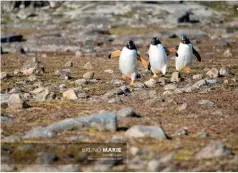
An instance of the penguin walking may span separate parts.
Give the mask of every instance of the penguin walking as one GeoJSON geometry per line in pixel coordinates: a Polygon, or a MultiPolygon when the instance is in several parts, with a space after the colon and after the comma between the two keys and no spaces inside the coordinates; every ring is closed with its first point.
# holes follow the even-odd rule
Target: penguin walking
{"type": "Polygon", "coordinates": [[[118,50],[113,52],[109,55],[109,59],[113,57],[119,56],[119,68],[122,74],[122,78],[124,79],[129,78],[131,79],[130,85],[134,85],[134,82],[136,78],[138,70],[137,64],[137,60],[141,61],[144,66],[147,67],[148,65],[148,63],[137,53],[137,49],[133,41],[131,39],[122,50],[123,51],[118,50]]]}
{"type": "Polygon", "coordinates": [[[153,77],[158,77],[158,75],[157,75],[160,71],[164,75],[166,74],[168,67],[168,59],[167,57],[168,49],[164,47],[160,41],[157,37],[154,37],[151,41],[148,53],[149,57],[150,67],[153,74],[153,77]]]}
{"type": "Polygon", "coordinates": [[[199,62],[201,61],[201,58],[198,52],[194,49],[192,44],[189,39],[185,36],[182,36],[181,39],[181,43],[176,48],[176,60],[175,62],[176,70],[179,71],[183,69],[187,72],[189,72],[192,64],[193,56],[194,54],[199,62]]]}

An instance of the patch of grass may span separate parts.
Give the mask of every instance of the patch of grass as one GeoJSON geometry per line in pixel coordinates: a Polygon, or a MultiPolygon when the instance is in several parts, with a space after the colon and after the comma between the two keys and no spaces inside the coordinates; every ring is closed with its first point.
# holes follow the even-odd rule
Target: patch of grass
{"type": "Polygon", "coordinates": [[[175,159],[180,160],[190,160],[192,155],[193,155],[193,152],[191,150],[187,149],[181,149],[183,150],[179,150],[175,152],[174,157],[175,159]]]}

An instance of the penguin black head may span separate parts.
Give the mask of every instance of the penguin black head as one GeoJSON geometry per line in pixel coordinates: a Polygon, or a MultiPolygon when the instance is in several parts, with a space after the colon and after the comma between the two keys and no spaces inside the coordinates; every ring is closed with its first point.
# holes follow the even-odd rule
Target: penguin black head
{"type": "Polygon", "coordinates": [[[152,45],[156,45],[161,44],[160,40],[156,37],[154,37],[153,39],[152,37],[151,44],[152,45]]]}
{"type": "Polygon", "coordinates": [[[131,39],[126,45],[127,48],[131,50],[135,50],[134,49],[136,50],[136,47],[133,41],[131,39]]]}
{"type": "Polygon", "coordinates": [[[184,34],[181,38],[182,43],[185,44],[189,44],[190,42],[188,38],[187,38],[184,34]]]}

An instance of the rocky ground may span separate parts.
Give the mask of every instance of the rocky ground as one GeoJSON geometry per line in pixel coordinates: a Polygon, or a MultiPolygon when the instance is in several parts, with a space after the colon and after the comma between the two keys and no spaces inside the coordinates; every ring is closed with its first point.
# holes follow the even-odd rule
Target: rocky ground
{"type": "Polygon", "coordinates": [[[238,38],[237,29],[238,25],[236,3],[215,2],[211,3],[186,2],[182,3],[148,2],[60,2],[44,4],[11,4],[2,2],[1,27],[2,52],[1,57],[1,132],[2,148],[1,167],[2,171],[238,171],[238,165],[238,85],[237,81],[238,71],[238,38]],[[166,47],[175,47],[179,42],[179,37],[185,33],[203,58],[201,63],[194,61],[191,73],[176,73],[173,54],[169,56],[169,71],[164,77],[152,78],[151,74],[139,64],[139,69],[141,76],[136,82],[135,86],[129,86],[129,80],[121,80],[117,57],[109,61],[108,54],[114,50],[121,49],[129,39],[134,40],[141,55],[148,61],[147,54],[149,43],[152,37],[158,36],[166,47]],[[71,150],[70,159],[58,151],[39,152],[32,143],[50,144],[75,143],[127,143],[127,159],[122,162],[107,162],[103,161],[87,162],[87,157],[81,155],[78,149],[71,150]],[[19,150],[23,156],[14,159],[30,159],[32,165],[13,164],[12,156],[19,150]],[[190,19],[181,23],[177,20],[188,11],[192,12],[190,19]],[[38,155],[29,157],[29,151],[34,152],[38,155]]]}

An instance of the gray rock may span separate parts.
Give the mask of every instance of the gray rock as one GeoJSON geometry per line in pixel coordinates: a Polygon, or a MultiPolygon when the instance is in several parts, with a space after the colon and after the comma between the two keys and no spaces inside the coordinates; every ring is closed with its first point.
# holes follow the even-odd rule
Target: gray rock
{"type": "Polygon", "coordinates": [[[93,79],[94,77],[94,72],[90,71],[88,72],[86,72],[83,76],[84,79],[89,80],[93,79]]]}
{"type": "Polygon", "coordinates": [[[192,78],[195,80],[199,80],[203,78],[203,74],[196,74],[195,76],[194,74],[192,78]]]}
{"type": "Polygon", "coordinates": [[[80,86],[84,84],[87,84],[87,80],[85,79],[79,79],[75,81],[75,85],[78,86],[80,86]]]}
{"type": "Polygon", "coordinates": [[[161,166],[162,167],[160,162],[156,160],[152,160],[148,162],[148,164],[147,171],[152,172],[159,172],[161,170],[161,166]]]}
{"type": "Polygon", "coordinates": [[[34,57],[34,58],[28,60],[24,63],[22,68],[21,71],[24,75],[28,75],[37,74],[37,75],[39,74],[43,74],[45,71],[43,64],[34,57]]]}
{"type": "Polygon", "coordinates": [[[11,95],[7,93],[0,93],[1,103],[1,104],[4,103],[8,103],[9,98],[11,95]]]}
{"type": "Polygon", "coordinates": [[[219,72],[219,75],[222,76],[228,76],[231,72],[229,68],[227,67],[222,67],[219,72]]]}
{"type": "Polygon", "coordinates": [[[6,79],[10,76],[5,72],[1,72],[0,74],[0,78],[1,80],[6,79]]]}
{"type": "Polygon", "coordinates": [[[197,153],[196,152],[195,158],[198,159],[211,159],[211,158],[227,156],[232,154],[232,151],[228,148],[223,143],[219,141],[213,141],[204,148],[197,153]]]}
{"type": "Polygon", "coordinates": [[[71,70],[69,69],[64,69],[60,70],[56,70],[55,72],[55,76],[56,75],[60,77],[60,79],[68,80],[72,78],[71,75],[71,70]]]}
{"type": "Polygon", "coordinates": [[[201,131],[203,132],[199,132],[198,131],[197,136],[201,138],[205,138],[209,137],[209,133],[207,132],[201,131]]]}
{"type": "Polygon", "coordinates": [[[160,78],[158,78],[157,82],[161,85],[163,86],[167,84],[169,81],[169,79],[162,77],[160,78]]]}
{"type": "Polygon", "coordinates": [[[76,96],[80,99],[85,99],[89,97],[89,95],[85,92],[81,92],[83,93],[80,93],[76,96]]]}
{"type": "Polygon", "coordinates": [[[13,88],[9,91],[10,94],[14,94],[15,92],[15,94],[23,92],[22,91],[19,87],[15,87],[13,88]]]}
{"type": "Polygon", "coordinates": [[[71,142],[75,142],[84,141],[88,141],[88,137],[84,135],[74,135],[70,137],[69,140],[71,142]]]}
{"type": "Polygon", "coordinates": [[[23,140],[22,139],[22,137],[20,136],[12,135],[7,137],[6,137],[1,141],[4,142],[9,143],[13,143],[19,141],[23,140]]]}
{"type": "Polygon", "coordinates": [[[83,116],[76,118],[70,118],[62,120],[58,122],[52,124],[46,127],[46,130],[50,131],[57,132],[65,130],[81,129],[89,127],[94,127],[99,130],[101,131],[106,130],[112,131],[116,131],[117,127],[117,119],[115,113],[109,112],[103,112],[101,113],[93,114],[89,116],[83,116]]]}
{"type": "Polygon", "coordinates": [[[26,103],[22,100],[20,95],[18,94],[12,94],[9,98],[8,102],[8,106],[12,108],[13,109],[17,109],[26,108],[26,103]]]}
{"type": "Polygon", "coordinates": [[[123,85],[125,82],[122,80],[116,79],[109,82],[112,83],[114,85],[123,85]]]}
{"type": "Polygon", "coordinates": [[[179,136],[184,135],[188,135],[188,130],[185,128],[180,128],[182,129],[178,129],[173,136],[179,136]]]}
{"type": "Polygon", "coordinates": [[[170,90],[174,90],[178,87],[174,84],[168,84],[164,86],[164,90],[167,90],[165,91],[170,90]]]}
{"type": "Polygon", "coordinates": [[[150,126],[136,125],[138,126],[133,126],[126,131],[124,135],[129,138],[138,138],[149,137],[159,139],[167,139],[167,136],[164,131],[160,126],[150,126]]]}
{"type": "Polygon", "coordinates": [[[39,164],[50,164],[57,160],[58,158],[55,152],[40,152],[36,155],[38,156],[36,160],[36,163],[39,164]]]}
{"type": "Polygon", "coordinates": [[[34,75],[30,75],[27,79],[27,80],[32,82],[36,80],[37,79],[36,75],[32,74],[34,75]]]}
{"type": "Polygon", "coordinates": [[[211,78],[217,78],[219,74],[219,72],[217,68],[213,68],[207,72],[206,75],[210,77],[211,78]]]}
{"type": "Polygon", "coordinates": [[[93,66],[92,66],[91,62],[87,62],[84,66],[84,69],[89,70],[93,70],[93,66]]]}
{"type": "Polygon", "coordinates": [[[135,88],[145,88],[146,86],[144,83],[140,82],[135,82],[133,86],[135,88]]]}
{"type": "Polygon", "coordinates": [[[202,79],[203,80],[200,80],[197,82],[193,84],[193,87],[198,89],[202,86],[206,85],[206,83],[207,85],[206,80],[202,79]]]}
{"type": "Polygon", "coordinates": [[[171,81],[172,82],[180,82],[181,80],[181,76],[179,72],[173,72],[171,78],[170,82],[171,81]]]}
{"type": "Polygon", "coordinates": [[[145,85],[150,88],[155,87],[156,82],[155,79],[151,78],[147,81],[143,83],[145,84],[145,85]]]}
{"type": "Polygon", "coordinates": [[[108,98],[112,97],[116,95],[121,95],[125,93],[119,88],[114,88],[116,89],[113,89],[107,92],[103,95],[103,98],[108,98]]]}
{"type": "Polygon", "coordinates": [[[187,109],[188,104],[186,103],[181,104],[180,106],[178,106],[177,110],[179,111],[183,111],[187,109]]]}
{"type": "Polygon", "coordinates": [[[118,111],[116,114],[117,117],[138,117],[138,114],[135,112],[134,112],[133,108],[129,107],[125,107],[127,108],[124,108],[118,111]]]}
{"type": "Polygon", "coordinates": [[[1,123],[5,123],[13,120],[15,118],[11,115],[5,114],[1,114],[1,123]]]}
{"type": "Polygon", "coordinates": [[[47,89],[45,89],[35,96],[35,100],[38,101],[44,101],[49,99],[53,99],[54,97],[54,93],[49,91],[49,89],[45,88],[47,89]]]}
{"type": "Polygon", "coordinates": [[[25,134],[23,138],[25,139],[30,138],[35,138],[46,137],[50,138],[55,136],[55,132],[52,131],[44,127],[37,127],[33,128],[27,132],[25,134]]]}
{"type": "Polygon", "coordinates": [[[200,105],[204,105],[213,106],[215,103],[209,100],[200,100],[199,103],[200,105]]]}
{"type": "Polygon", "coordinates": [[[118,97],[114,98],[110,99],[109,98],[108,103],[114,103],[114,104],[118,103],[122,103],[122,100],[118,97]]]}
{"type": "Polygon", "coordinates": [[[208,85],[211,85],[220,83],[220,80],[216,79],[207,79],[206,82],[208,85]]]}
{"type": "Polygon", "coordinates": [[[31,144],[19,144],[21,145],[17,146],[17,149],[22,151],[29,150],[33,149],[33,145],[31,144]]]}
{"type": "Polygon", "coordinates": [[[72,61],[68,61],[67,64],[66,62],[64,66],[67,67],[73,67],[73,62],[72,61]]]}

